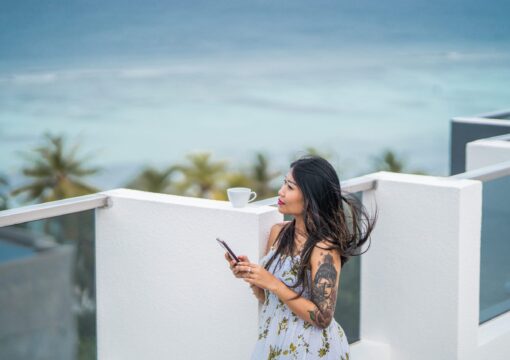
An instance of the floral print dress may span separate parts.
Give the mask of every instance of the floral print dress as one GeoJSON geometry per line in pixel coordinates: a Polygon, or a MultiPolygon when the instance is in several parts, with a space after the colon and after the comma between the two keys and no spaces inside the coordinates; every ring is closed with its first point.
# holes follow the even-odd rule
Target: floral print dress
{"type": "MultiPolygon", "coordinates": [[[[303,320],[296,315],[274,294],[265,290],[266,299],[261,309],[258,327],[258,337],[252,355],[251,360],[292,359],[324,359],[349,360],[349,345],[342,327],[333,319],[328,327],[324,329],[319,328],[303,320]]],[[[274,260],[269,270],[287,285],[295,284],[299,259],[299,255],[294,257],[284,255],[277,269],[278,257],[274,260]]],[[[276,249],[272,248],[260,261],[261,265],[265,265],[276,249]]],[[[310,290],[305,290],[302,296],[310,300],[310,290]]],[[[300,291],[300,287],[293,290],[300,291]]],[[[310,273],[308,269],[308,277],[310,273]]]]}

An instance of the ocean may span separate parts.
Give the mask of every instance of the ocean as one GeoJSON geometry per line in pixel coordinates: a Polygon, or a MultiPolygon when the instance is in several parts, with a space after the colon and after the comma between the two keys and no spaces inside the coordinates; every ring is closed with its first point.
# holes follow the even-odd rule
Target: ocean
{"type": "Polygon", "coordinates": [[[20,174],[25,161],[20,153],[30,151],[41,144],[43,132],[66,135],[70,144],[80,142],[83,156],[90,155],[89,164],[101,166],[104,170],[87,181],[103,190],[121,187],[145,165],[160,167],[186,161],[186,154],[205,151],[212,152],[212,160],[227,160],[232,169],[249,167],[259,150],[269,156],[272,169],[286,171],[292,159],[311,147],[330,154],[342,180],[374,171],[371,159],[389,148],[407,163],[406,171],[422,170],[434,176],[449,176],[449,129],[451,117],[468,116],[510,107],[510,27],[505,15],[510,6],[506,1],[395,1],[375,4],[369,1],[345,2],[322,1],[186,2],[104,2],[90,1],[7,2],[0,16],[0,172],[8,176],[13,187],[29,181],[20,174]]]}

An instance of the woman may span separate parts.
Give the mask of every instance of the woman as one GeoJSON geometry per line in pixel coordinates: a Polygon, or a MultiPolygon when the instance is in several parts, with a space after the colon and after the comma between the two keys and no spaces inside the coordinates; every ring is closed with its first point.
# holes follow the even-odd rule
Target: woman
{"type": "Polygon", "coordinates": [[[293,216],[293,220],[272,226],[265,255],[260,261],[261,265],[251,263],[246,256],[240,256],[240,262],[236,265],[226,252],[225,256],[235,276],[249,283],[255,295],[263,305],[260,313],[258,338],[252,356],[252,360],[274,359],[349,359],[349,345],[343,329],[333,318],[337,296],[340,271],[350,256],[359,255],[362,245],[367,241],[375,223],[367,220],[365,232],[358,216],[366,216],[366,210],[354,197],[348,198],[342,195],[338,177],[333,167],[323,158],[316,156],[306,156],[293,162],[278,193],[279,197],[278,208],[281,213],[293,216]]]}

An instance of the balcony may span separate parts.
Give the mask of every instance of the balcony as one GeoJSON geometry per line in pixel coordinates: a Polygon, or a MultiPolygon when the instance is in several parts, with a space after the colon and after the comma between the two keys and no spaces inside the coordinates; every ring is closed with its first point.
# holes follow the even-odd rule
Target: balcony
{"type": "MultiPolygon", "coordinates": [[[[57,245],[31,232],[13,232],[13,225],[78,214],[92,218],[95,256],[95,290],[97,317],[97,359],[247,359],[257,336],[258,303],[245,283],[231,276],[215,237],[225,238],[236,251],[256,260],[262,256],[271,226],[283,220],[272,199],[263,200],[241,209],[233,209],[228,202],[151,193],[125,189],[115,189],[96,194],[0,212],[0,236],[10,253],[0,261],[0,302],[0,358],[13,359],[53,358],[70,359],[75,357],[77,337],[70,306],[73,287],[69,272],[73,250],[71,244],[57,245]],[[36,279],[42,279],[44,287],[38,287],[36,279]]],[[[420,360],[425,359],[505,359],[510,351],[510,288],[509,242],[510,144],[506,135],[493,137],[468,141],[465,147],[465,172],[445,177],[378,172],[341,182],[343,190],[358,195],[371,214],[377,204],[379,216],[368,252],[346,264],[342,272],[336,318],[349,335],[352,359],[420,360]]],[[[84,224],[76,222],[77,229],[84,224]]]]}

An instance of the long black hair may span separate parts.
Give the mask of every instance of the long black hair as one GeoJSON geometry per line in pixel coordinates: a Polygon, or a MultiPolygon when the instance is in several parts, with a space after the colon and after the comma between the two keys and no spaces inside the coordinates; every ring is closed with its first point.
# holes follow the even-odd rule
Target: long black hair
{"type": "MultiPolygon", "coordinates": [[[[377,207],[373,219],[369,218],[367,211],[360,201],[352,194],[342,192],[339,179],[335,170],[329,162],[320,156],[312,155],[306,155],[291,163],[290,167],[295,181],[303,194],[304,206],[303,216],[307,237],[300,255],[296,281],[290,288],[296,288],[303,284],[299,297],[306,288],[311,289],[305,270],[310,269],[310,260],[313,248],[321,241],[325,241],[328,245],[327,250],[338,249],[341,257],[341,266],[343,267],[350,257],[360,255],[369,250],[361,251],[362,247],[370,237],[375,225],[377,217],[377,207]]],[[[295,252],[295,218],[290,222],[285,224],[275,241],[277,245],[276,250],[264,267],[268,270],[275,259],[280,256],[276,266],[284,256],[292,256],[295,252]]]]}

